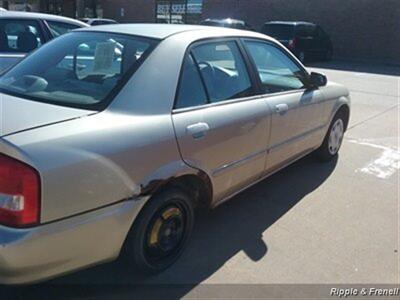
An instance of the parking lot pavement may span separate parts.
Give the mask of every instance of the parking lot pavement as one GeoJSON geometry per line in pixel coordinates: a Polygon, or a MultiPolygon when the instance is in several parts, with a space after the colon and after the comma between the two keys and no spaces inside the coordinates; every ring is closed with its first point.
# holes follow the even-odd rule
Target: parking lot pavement
{"type": "Polygon", "coordinates": [[[323,165],[308,156],[288,168],[263,181],[207,214],[201,214],[198,218],[193,240],[182,258],[171,268],[156,277],[144,277],[130,270],[127,265],[120,261],[93,268],[53,280],[53,284],[188,284],[178,297],[195,293],[201,283],[225,284],[230,283],[281,283],[356,283],[375,284],[380,283],[399,284],[399,169],[400,165],[399,136],[400,68],[358,66],[349,64],[331,64],[313,65],[312,69],[326,74],[329,79],[345,85],[350,89],[352,97],[352,114],[348,130],[338,160],[323,165]]]}

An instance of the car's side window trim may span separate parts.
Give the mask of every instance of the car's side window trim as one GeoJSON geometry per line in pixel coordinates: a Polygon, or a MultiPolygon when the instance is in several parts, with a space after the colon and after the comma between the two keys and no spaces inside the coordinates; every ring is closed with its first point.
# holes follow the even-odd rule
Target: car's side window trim
{"type": "Polygon", "coordinates": [[[259,78],[257,69],[256,69],[251,56],[249,54],[244,43],[242,42],[242,38],[241,38],[237,40],[237,43],[245,64],[251,82],[254,95],[259,95],[259,93],[262,88],[262,84],[259,78]]]}
{"type": "Polygon", "coordinates": [[[176,114],[191,111],[199,110],[217,106],[229,105],[231,104],[243,102],[247,101],[256,100],[265,97],[262,95],[253,95],[253,96],[237,98],[218,102],[208,103],[201,105],[188,107],[180,108],[175,108],[172,110],[172,114],[176,114]]]}
{"type": "Polygon", "coordinates": [[[47,20],[43,20],[43,27],[45,34],[46,32],[47,41],[49,41],[53,39],[54,39],[54,37],[51,33],[50,25],[49,25],[47,20]]]}
{"type": "Polygon", "coordinates": [[[51,27],[49,23],[64,25],[72,26],[76,27],[75,29],[81,28],[78,25],[67,22],[55,20],[49,20],[43,19],[43,31],[46,32],[46,33],[48,40],[49,41],[57,37],[58,36],[54,36],[51,31],[51,27]]]}
{"type": "MultiPolygon", "coordinates": [[[[201,84],[206,95],[205,103],[202,105],[209,104],[210,102],[210,97],[208,89],[207,89],[203,74],[202,73],[201,71],[197,60],[193,54],[191,50],[187,55],[190,56],[193,61],[197,72],[201,81],[201,84]]],[[[186,59],[186,56],[185,57],[186,59]]],[[[182,75],[183,77],[183,74],[182,75]]]]}
{"type": "Polygon", "coordinates": [[[46,43],[52,39],[53,38],[50,32],[49,27],[46,21],[47,20],[41,20],[39,21],[41,28],[41,29],[45,43],[46,43]]]}
{"type": "MultiPolygon", "coordinates": [[[[305,82],[303,82],[304,86],[303,88],[290,90],[290,92],[302,92],[307,89],[311,87],[309,80],[309,74],[306,69],[289,55],[286,52],[283,48],[271,41],[255,38],[241,38],[240,41],[243,46],[244,50],[249,58],[252,66],[252,72],[258,74],[256,64],[247,47],[245,42],[256,42],[269,45],[279,50],[291,61],[304,73],[305,82]]],[[[256,76],[258,91],[259,95],[280,95],[289,91],[270,93],[265,93],[263,88],[263,84],[258,76],[256,76]]]]}
{"type": "Polygon", "coordinates": [[[182,60],[178,82],[176,89],[174,101],[172,111],[174,113],[186,111],[196,110],[216,105],[222,105],[251,100],[258,97],[258,91],[259,89],[258,84],[253,72],[249,58],[240,40],[243,37],[231,37],[223,38],[217,37],[219,38],[207,38],[196,41],[189,45],[186,50],[184,56],[182,60]],[[196,59],[192,53],[192,49],[203,44],[213,43],[217,43],[220,42],[234,42],[237,47],[244,64],[247,73],[249,77],[251,91],[252,95],[245,97],[240,97],[226,100],[218,102],[211,103],[209,93],[204,81],[203,75],[201,73],[199,69],[198,64],[196,59]],[[206,93],[207,97],[205,104],[191,107],[181,108],[176,108],[182,81],[185,59],[190,55],[195,63],[197,71],[201,79],[202,85],[206,93]]]}

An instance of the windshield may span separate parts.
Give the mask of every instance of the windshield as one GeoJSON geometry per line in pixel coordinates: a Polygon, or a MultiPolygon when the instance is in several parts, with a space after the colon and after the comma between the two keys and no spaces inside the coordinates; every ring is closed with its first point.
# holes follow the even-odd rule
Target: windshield
{"type": "Polygon", "coordinates": [[[60,105],[98,110],[111,94],[122,86],[123,81],[129,78],[155,46],[154,40],[130,36],[98,32],[73,32],[62,36],[45,45],[18,64],[0,77],[0,92],[32,100],[60,105]]]}
{"type": "Polygon", "coordinates": [[[276,24],[265,24],[263,28],[263,33],[270,36],[280,40],[288,40],[294,37],[294,26],[290,25],[276,24]]]}

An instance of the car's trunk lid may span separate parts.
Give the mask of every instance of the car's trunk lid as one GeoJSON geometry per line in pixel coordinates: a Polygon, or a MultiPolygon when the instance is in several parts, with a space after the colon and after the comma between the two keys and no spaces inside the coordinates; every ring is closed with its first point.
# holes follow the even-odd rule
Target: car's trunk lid
{"type": "Polygon", "coordinates": [[[93,111],[66,107],[27,100],[12,96],[0,93],[0,137],[2,137],[19,132],[28,130],[33,128],[40,127],[73,119],[96,113],[93,111]]]}

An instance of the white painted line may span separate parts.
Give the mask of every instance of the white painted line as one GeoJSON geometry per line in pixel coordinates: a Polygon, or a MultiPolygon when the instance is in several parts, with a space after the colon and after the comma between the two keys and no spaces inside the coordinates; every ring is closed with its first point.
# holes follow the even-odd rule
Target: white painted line
{"type": "Polygon", "coordinates": [[[355,170],[358,172],[362,172],[368,174],[373,175],[381,179],[386,179],[390,177],[397,172],[400,168],[400,151],[397,149],[377,144],[367,141],[349,140],[350,142],[383,150],[378,158],[369,162],[368,164],[363,167],[355,170]]]}
{"type": "Polygon", "coordinates": [[[389,150],[385,150],[379,158],[371,162],[368,165],[358,170],[365,173],[370,174],[382,179],[386,179],[392,176],[396,171],[400,169],[400,153],[391,149],[389,150]]]}

